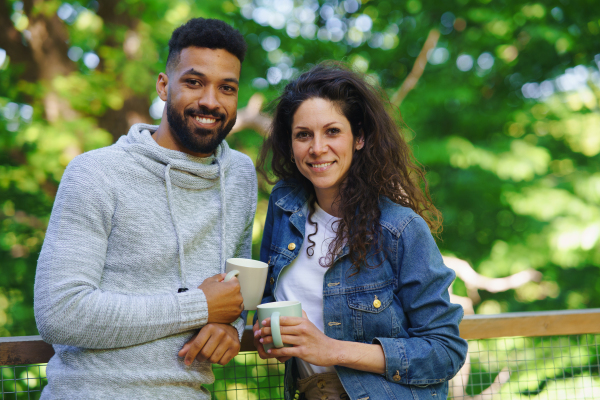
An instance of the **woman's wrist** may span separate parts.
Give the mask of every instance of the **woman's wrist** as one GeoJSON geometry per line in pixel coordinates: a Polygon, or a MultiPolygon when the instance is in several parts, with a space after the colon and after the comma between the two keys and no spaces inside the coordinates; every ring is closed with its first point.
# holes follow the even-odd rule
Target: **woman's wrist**
{"type": "Polygon", "coordinates": [[[331,362],[326,366],[331,366],[335,365],[363,371],[384,374],[385,372],[385,356],[382,347],[378,344],[370,344],[353,342],[336,340],[332,340],[330,356],[327,359],[331,362]]]}
{"type": "Polygon", "coordinates": [[[326,348],[329,349],[324,356],[324,364],[319,366],[328,367],[338,365],[338,355],[343,353],[343,341],[338,340],[330,338],[327,338],[326,348]]]}

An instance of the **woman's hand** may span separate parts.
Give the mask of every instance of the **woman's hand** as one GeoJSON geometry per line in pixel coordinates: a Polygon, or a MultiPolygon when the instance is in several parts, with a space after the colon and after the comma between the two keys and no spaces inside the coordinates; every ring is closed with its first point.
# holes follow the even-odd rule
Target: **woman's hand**
{"type": "MultiPolygon", "coordinates": [[[[276,356],[270,354],[265,351],[263,345],[261,341],[261,330],[257,321],[253,326],[254,340],[254,344],[260,357],[263,359],[276,358],[276,356]]],[[[282,363],[286,361],[292,357],[277,357],[277,360],[282,363]]]]}
{"type": "MultiPolygon", "coordinates": [[[[280,330],[283,343],[293,345],[293,347],[273,348],[269,350],[265,353],[267,357],[275,357],[280,361],[289,359],[291,357],[298,357],[306,362],[319,366],[330,366],[338,364],[336,356],[337,341],[328,337],[315,326],[307,317],[306,313],[302,311],[303,317],[280,317],[280,330]]],[[[262,321],[263,328],[259,330],[260,335],[257,334],[258,323],[254,326],[255,332],[255,343],[259,342],[261,350],[264,351],[262,344],[273,343],[273,339],[271,335],[270,317],[262,321]]]]}

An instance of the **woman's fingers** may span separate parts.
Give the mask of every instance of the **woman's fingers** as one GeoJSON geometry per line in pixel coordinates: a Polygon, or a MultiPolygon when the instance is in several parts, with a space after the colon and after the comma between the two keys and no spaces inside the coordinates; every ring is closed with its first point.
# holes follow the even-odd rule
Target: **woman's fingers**
{"type": "Polygon", "coordinates": [[[258,324],[255,324],[254,328],[252,329],[255,329],[253,342],[258,354],[261,359],[273,358],[275,357],[269,354],[265,351],[262,343],[260,342],[261,338],[261,331],[262,330],[258,329],[258,324]]]}
{"type": "MultiPolygon", "coordinates": [[[[284,326],[285,325],[289,326],[298,325],[305,321],[307,321],[307,318],[283,316],[281,316],[280,319],[280,326],[284,326]]],[[[266,327],[270,327],[270,318],[267,318],[261,322],[263,328],[266,327]]]]}
{"type": "MultiPolygon", "coordinates": [[[[285,344],[296,345],[300,345],[305,344],[305,340],[301,337],[296,335],[286,335],[282,334],[281,336],[282,338],[282,342],[285,344]]],[[[265,344],[272,344],[273,342],[273,337],[271,336],[266,336],[266,337],[261,338],[263,346],[265,344]]]]}
{"type": "Polygon", "coordinates": [[[267,352],[269,352],[269,356],[272,357],[277,358],[278,360],[282,358],[286,360],[292,357],[297,356],[299,355],[298,348],[296,347],[290,347],[276,348],[274,347],[267,352]]]}
{"type": "MultiPolygon", "coordinates": [[[[280,331],[281,335],[303,335],[308,333],[308,327],[301,324],[297,325],[284,325],[280,326],[280,331]]],[[[260,331],[261,336],[264,337],[268,336],[272,336],[272,331],[270,327],[263,327],[260,331]]]]}

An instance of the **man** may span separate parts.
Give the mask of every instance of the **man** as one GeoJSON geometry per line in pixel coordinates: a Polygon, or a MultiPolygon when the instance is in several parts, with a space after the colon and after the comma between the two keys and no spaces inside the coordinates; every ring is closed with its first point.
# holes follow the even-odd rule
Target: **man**
{"type": "Polygon", "coordinates": [[[221,21],[198,18],[175,30],[170,41],[166,72],[159,75],[156,89],[166,105],[160,126],[137,124],[113,145],[78,156],[68,166],[61,181],[37,269],[34,307],[38,328],[45,341],[53,344],[56,353],[47,366],[48,383],[41,398],[210,398],[210,393],[202,385],[214,382],[210,363],[225,364],[237,354],[244,323],[240,316],[243,306],[237,279],[222,283],[225,260],[230,257],[250,257],[252,228],[257,196],[256,176],[252,162],[247,156],[230,149],[224,139],[235,123],[240,71],[247,47],[240,33],[221,21]]]}

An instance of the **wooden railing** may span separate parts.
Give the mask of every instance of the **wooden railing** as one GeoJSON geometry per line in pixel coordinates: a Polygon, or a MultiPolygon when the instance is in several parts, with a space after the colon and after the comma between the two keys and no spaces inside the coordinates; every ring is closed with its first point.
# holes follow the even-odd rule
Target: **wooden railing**
{"type": "MultiPolygon", "coordinates": [[[[600,309],[550,311],[536,312],[507,313],[494,315],[467,315],[460,324],[460,335],[465,339],[480,339],[521,336],[529,337],[571,335],[595,333],[600,333],[600,309]]],[[[45,363],[55,354],[52,346],[43,341],[40,336],[0,337],[0,365],[19,365],[45,363]]],[[[252,332],[248,325],[242,339],[241,351],[254,351],[252,332]]]]}

